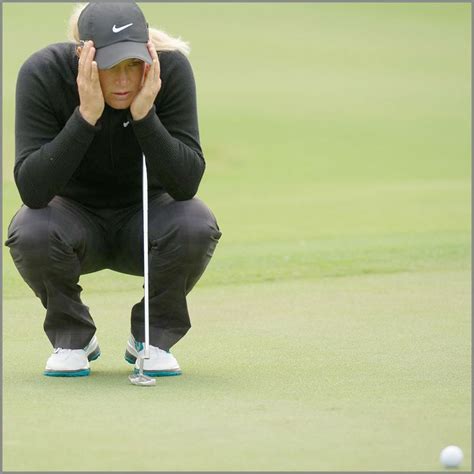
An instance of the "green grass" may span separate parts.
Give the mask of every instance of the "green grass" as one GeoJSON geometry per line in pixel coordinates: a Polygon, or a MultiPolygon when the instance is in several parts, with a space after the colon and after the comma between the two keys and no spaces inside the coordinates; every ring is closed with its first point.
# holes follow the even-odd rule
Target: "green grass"
{"type": "MultiPolygon", "coordinates": [[[[4,255],[3,273],[4,293],[4,440],[4,470],[352,470],[437,470],[439,451],[448,444],[461,445],[465,458],[462,469],[471,469],[471,180],[471,57],[470,4],[161,4],[143,3],[148,22],[192,42],[191,60],[197,83],[201,139],[208,166],[199,194],[216,215],[223,234],[213,262],[189,298],[193,329],[173,350],[183,369],[183,376],[159,380],[155,389],[137,389],[127,382],[130,366],[122,359],[129,328],[129,308],[142,296],[141,279],[106,271],[82,277],[83,295],[96,321],[103,356],[93,364],[91,377],[67,380],[42,377],[42,369],[51,349],[42,329],[44,310],[17,273],[7,251],[4,255]]],[[[14,154],[14,90],[17,70],[29,54],[51,42],[62,41],[71,4],[8,4],[4,4],[3,200],[3,234],[20,201],[12,177],[14,154]]]]}
{"type": "Polygon", "coordinates": [[[41,377],[42,355],[49,350],[39,325],[31,324],[38,312],[31,299],[12,306],[5,330],[18,333],[14,340],[5,340],[5,355],[21,347],[20,354],[6,356],[8,367],[5,374],[5,468],[20,470],[255,470],[436,470],[440,448],[450,443],[462,445],[469,464],[470,366],[467,352],[470,342],[470,320],[466,296],[470,291],[468,271],[421,272],[277,282],[257,285],[220,286],[197,290],[190,299],[195,326],[174,352],[186,371],[182,377],[159,380],[155,389],[139,389],[128,384],[129,366],[122,359],[127,330],[127,314],[116,309],[132,305],[140,291],[89,292],[88,299],[95,312],[103,354],[93,365],[91,378],[66,380],[41,377]]]}

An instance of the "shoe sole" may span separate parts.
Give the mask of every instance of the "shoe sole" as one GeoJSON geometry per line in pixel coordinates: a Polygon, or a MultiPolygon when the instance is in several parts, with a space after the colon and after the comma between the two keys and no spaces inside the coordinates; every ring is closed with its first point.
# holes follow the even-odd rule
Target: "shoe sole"
{"type": "Polygon", "coordinates": [[[47,371],[45,370],[43,374],[47,376],[60,377],[75,377],[88,376],[90,373],[90,369],[81,369],[83,370],[73,371],[47,371]]]}
{"type": "MultiPolygon", "coordinates": [[[[46,376],[61,377],[75,377],[88,376],[90,373],[90,368],[82,369],[74,371],[62,371],[46,370],[42,373],[46,376]]],[[[88,355],[88,361],[95,361],[101,354],[99,346],[92,352],[92,353],[88,355]]]]}
{"type": "MultiPolygon", "coordinates": [[[[179,368],[175,370],[169,370],[155,371],[145,370],[143,371],[144,375],[153,377],[172,376],[177,376],[182,374],[182,372],[179,368]]],[[[137,359],[136,356],[132,355],[127,349],[124,356],[124,357],[127,362],[134,365],[137,359]]],[[[134,371],[135,374],[139,374],[139,370],[135,368],[134,371]]]]}

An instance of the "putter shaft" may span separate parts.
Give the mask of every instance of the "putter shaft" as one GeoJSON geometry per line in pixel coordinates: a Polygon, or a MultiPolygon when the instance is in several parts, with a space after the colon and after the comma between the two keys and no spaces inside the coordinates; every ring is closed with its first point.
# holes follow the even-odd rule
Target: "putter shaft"
{"type": "Polygon", "coordinates": [[[139,361],[139,370],[138,374],[129,375],[130,382],[135,385],[148,386],[152,386],[156,384],[156,380],[155,379],[144,374],[144,360],[150,358],[149,343],[149,267],[148,256],[149,252],[148,247],[148,188],[147,171],[145,155],[143,153],[142,178],[143,208],[143,247],[144,269],[144,312],[145,334],[145,341],[143,355],[138,355],[139,361]]]}
{"type": "Polygon", "coordinates": [[[142,167],[142,179],[143,201],[143,245],[144,267],[144,313],[145,337],[144,358],[148,360],[150,356],[149,351],[149,271],[148,252],[149,254],[148,245],[148,187],[147,170],[145,154],[143,152],[142,157],[143,164],[142,167]]]}

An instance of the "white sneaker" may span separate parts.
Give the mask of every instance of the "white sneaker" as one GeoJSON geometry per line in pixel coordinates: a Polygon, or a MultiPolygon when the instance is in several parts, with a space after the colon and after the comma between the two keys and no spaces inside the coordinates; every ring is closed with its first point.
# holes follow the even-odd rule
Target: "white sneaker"
{"type": "Polygon", "coordinates": [[[44,374],[48,376],[70,377],[85,376],[89,375],[90,371],[89,361],[96,360],[100,355],[100,350],[96,336],[93,336],[89,344],[83,349],[71,349],[55,348],[53,354],[48,358],[45,369],[44,374]]]}
{"type": "MultiPolygon", "coordinates": [[[[182,373],[178,362],[172,354],[157,347],[150,345],[150,358],[144,360],[144,369],[143,371],[145,375],[154,377],[163,376],[170,376],[179,375],[182,373]]],[[[135,373],[137,373],[139,369],[139,356],[142,356],[144,351],[144,343],[135,340],[132,334],[127,343],[127,348],[125,354],[125,360],[131,364],[135,364],[135,373]]]]}

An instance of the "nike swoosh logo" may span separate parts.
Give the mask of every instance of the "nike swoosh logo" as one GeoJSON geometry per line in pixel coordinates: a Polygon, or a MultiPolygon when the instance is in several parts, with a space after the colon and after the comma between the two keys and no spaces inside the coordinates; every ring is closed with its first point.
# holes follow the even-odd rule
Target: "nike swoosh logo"
{"type": "Polygon", "coordinates": [[[129,121],[125,122],[123,122],[123,127],[127,127],[129,125],[129,121]]]}
{"type": "Polygon", "coordinates": [[[117,33],[133,25],[133,23],[131,23],[126,25],[125,25],[121,27],[116,27],[116,26],[114,23],[112,30],[115,33],[117,33]]]}

